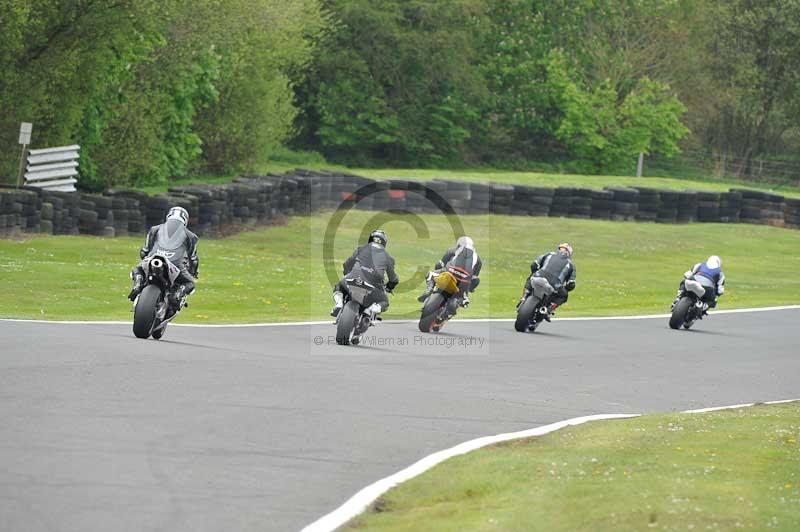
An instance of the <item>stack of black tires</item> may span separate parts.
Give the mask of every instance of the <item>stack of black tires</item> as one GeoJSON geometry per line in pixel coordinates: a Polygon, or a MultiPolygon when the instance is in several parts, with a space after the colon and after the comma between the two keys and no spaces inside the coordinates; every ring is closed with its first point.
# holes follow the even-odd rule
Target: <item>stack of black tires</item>
{"type": "Polygon", "coordinates": [[[643,221],[654,222],[658,219],[661,206],[661,195],[659,190],[645,187],[634,187],[639,191],[638,200],[638,208],[635,217],[636,221],[643,221]]]}
{"type": "Polygon", "coordinates": [[[521,185],[515,185],[511,213],[512,215],[535,216],[548,216],[556,189],[521,185]]]}
{"type": "Polygon", "coordinates": [[[627,221],[634,220],[638,212],[639,205],[638,201],[639,197],[639,191],[633,188],[619,187],[609,187],[606,189],[613,193],[613,211],[610,218],[617,221],[627,221]]]}
{"type": "Polygon", "coordinates": [[[777,195],[766,192],[744,189],[732,189],[732,192],[739,192],[741,195],[741,208],[740,221],[744,223],[750,223],[780,226],[784,226],[784,215],[783,208],[784,200],[783,196],[777,195]]]}
{"type": "Polygon", "coordinates": [[[794,229],[800,229],[800,198],[786,198],[784,206],[784,219],[786,227],[794,229]]]}
{"type": "Polygon", "coordinates": [[[511,213],[513,201],[514,201],[514,186],[506,183],[491,183],[492,194],[490,206],[490,212],[494,214],[506,215],[511,213]]]}
{"type": "Polygon", "coordinates": [[[697,192],[688,190],[679,192],[678,198],[677,209],[676,223],[690,223],[696,221],[698,206],[698,197],[697,192]]]}
{"type": "Polygon", "coordinates": [[[470,194],[469,214],[486,214],[490,213],[491,204],[493,195],[493,190],[490,185],[483,183],[471,183],[470,188],[471,196],[470,194]]]}

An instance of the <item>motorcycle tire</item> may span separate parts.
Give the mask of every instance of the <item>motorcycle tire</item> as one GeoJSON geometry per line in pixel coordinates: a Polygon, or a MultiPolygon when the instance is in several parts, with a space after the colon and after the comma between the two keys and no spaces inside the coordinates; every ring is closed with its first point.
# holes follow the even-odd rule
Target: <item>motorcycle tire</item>
{"type": "Polygon", "coordinates": [[[337,323],[337,327],[336,340],[338,345],[349,345],[356,326],[360,308],[358,304],[353,301],[349,301],[342,310],[337,323]]]}
{"type": "Polygon", "coordinates": [[[519,332],[527,332],[530,323],[535,311],[538,307],[540,302],[538,298],[534,296],[529,296],[518,309],[515,324],[515,330],[519,332]]]}
{"type": "Polygon", "coordinates": [[[689,309],[693,303],[691,298],[687,297],[683,297],[674,306],[669,322],[670,329],[680,329],[684,322],[689,309]]]}
{"type": "Polygon", "coordinates": [[[425,302],[419,322],[419,330],[422,332],[431,332],[435,322],[439,310],[444,302],[444,297],[439,293],[433,293],[425,302]]]}
{"type": "Polygon", "coordinates": [[[156,307],[158,300],[161,295],[161,291],[159,287],[155,285],[147,285],[139,295],[134,312],[133,333],[138,338],[145,339],[149,337],[153,328],[155,319],[156,307]]]}

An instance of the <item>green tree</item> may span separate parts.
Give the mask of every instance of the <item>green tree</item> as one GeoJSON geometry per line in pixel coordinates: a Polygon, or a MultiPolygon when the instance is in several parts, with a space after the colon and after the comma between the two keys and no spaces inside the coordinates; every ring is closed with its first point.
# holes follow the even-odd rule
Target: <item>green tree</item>
{"type": "Polygon", "coordinates": [[[798,133],[797,117],[800,111],[800,3],[796,0],[773,0],[767,1],[736,0],[715,3],[715,15],[709,33],[706,55],[716,94],[713,99],[715,114],[708,117],[703,130],[705,143],[723,152],[747,158],[793,148],[786,144],[786,139],[798,133]]]}
{"type": "Polygon", "coordinates": [[[678,143],[689,131],[679,120],[686,109],[670,91],[667,86],[644,77],[621,101],[611,81],[607,80],[590,89],[571,79],[566,63],[561,55],[554,52],[548,70],[548,77],[554,93],[556,106],[561,115],[555,134],[556,138],[565,144],[583,171],[592,172],[625,170],[640,152],[648,154],[656,152],[669,156],[679,152],[678,143]]]}
{"type": "MultiPolygon", "coordinates": [[[[488,145],[493,146],[492,153],[519,158],[550,159],[580,157],[582,168],[598,170],[620,164],[620,158],[612,153],[631,151],[622,146],[632,144],[614,136],[620,131],[631,132],[632,117],[619,115],[636,102],[652,104],[655,111],[669,113],[663,119],[671,125],[683,112],[673,105],[665,105],[664,86],[649,81],[669,82],[672,69],[678,63],[677,54],[667,44],[686,36],[682,24],[695,11],[684,3],[667,0],[647,2],[623,2],[608,0],[554,0],[546,3],[529,0],[510,0],[493,4],[489,12],[490,31],[484,32],[482,69],[491,89],[491,126],[487,133],[488,145]],[[642,101],[641,94],[651,95],[642,101]]],[[[674,154],[676,147],[672,142],[648,142],[645,134],[641,143],[651,151],[674,154]]],[[[680,139],[685,133],[685,128],[670,128],[680,139]]]]}
{"type": "Polygon", "coordinates": [[[365,164],[376,159],[394,164],[425,165],[461,159],[464,142],[478,126],[482,99],[486,96],[484,80],[473,64],[476,59],[475,22],[483,14],[484,4],[477,0],[387,0],[379,2],[368,0],[333,0],[327,5],[334,22],[333,30],[326,35],[316,57],[308,83],[298,90],[305,106],[314,108],[303,114],[304,140],[313,142],[329,156],[335,159],[365,164]]]}
{"type": "MultiPolygon", "coordinates": [[[[36,2],[20,0],[3,0],[0,4],[0,29],[4,37],[0,42],[0,98],[3,102],[0,112],[0,143],[4,146],[14,145],[19,122],[30,121],[34,123],[34,146],[58,145],[80,141],[77,132],[81,126],[88,101],[96,101],[108,90],[109,82],[119,77],[129,63],[138,59],[158,32],[160,7],[157,2],[149,0],[43,0],[36,2]]],[[[5,149],[0,166],[8,176],[14,165],[12,151],[5,149]]]]}

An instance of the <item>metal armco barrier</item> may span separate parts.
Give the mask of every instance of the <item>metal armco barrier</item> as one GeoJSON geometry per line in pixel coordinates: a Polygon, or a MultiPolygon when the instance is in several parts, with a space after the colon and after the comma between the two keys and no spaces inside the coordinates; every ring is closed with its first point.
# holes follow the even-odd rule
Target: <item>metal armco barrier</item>
{"type": "Polygon", "coordinates": [[[29,150],[25,175],[25,185],[46,190],[65,192],[75,192],[75,178],[78,174],[79,145],[29,150]]]}

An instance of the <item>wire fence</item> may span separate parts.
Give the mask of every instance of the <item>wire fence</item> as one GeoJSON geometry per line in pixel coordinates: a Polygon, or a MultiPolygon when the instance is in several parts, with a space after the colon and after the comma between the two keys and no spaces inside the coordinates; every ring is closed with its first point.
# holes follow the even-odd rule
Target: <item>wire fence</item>
{"type": "Polygon", "coordinates": [[[708,179],[717,179],[721,180],[732,179],[757,183],[763,183],[781,185],[800,186],[800,161],[782,161],[739,157],[724,153],[712,153],[700,151],[685,151],[675,157],[667,158],[658,156],[645,159],[643,175],[654,176],[694,177],[708,179]]]}

